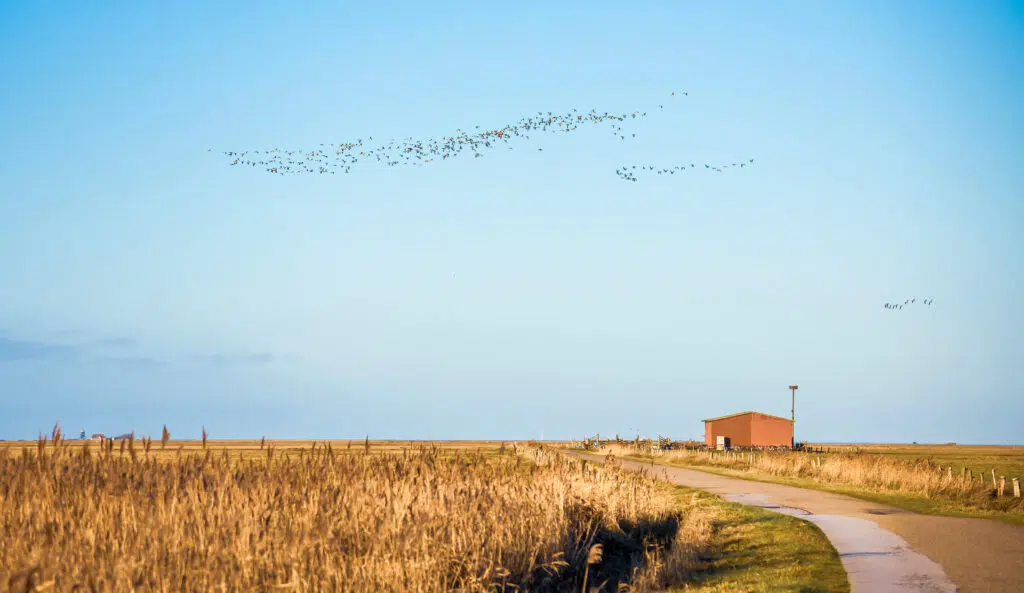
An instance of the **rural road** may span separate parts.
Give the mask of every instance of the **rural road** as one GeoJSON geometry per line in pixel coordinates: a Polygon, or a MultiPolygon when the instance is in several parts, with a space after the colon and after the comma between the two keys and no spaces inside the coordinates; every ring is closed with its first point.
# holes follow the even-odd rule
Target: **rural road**
{"type": "MultiPolygon", "coordinates": [[[[674,483],[707,491],[735,501],[795,515],[818,524],[840,554],[854,593],[910,592],[1017,593],[1024,591],[1024,527],[989,520],[925,515],[832,493],[727,477],[701,471],[619,459],[623,466],[630,469],[643,470],[674,483]]],[[[581,458],[602,462],[604,456],[570,452],[581,458]]]]}

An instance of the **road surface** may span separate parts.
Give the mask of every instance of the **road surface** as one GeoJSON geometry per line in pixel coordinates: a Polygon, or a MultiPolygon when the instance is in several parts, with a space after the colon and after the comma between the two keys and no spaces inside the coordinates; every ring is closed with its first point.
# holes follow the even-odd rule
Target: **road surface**
{"type": "MultiPolygon", "coordinates": [[[[791,514],[817,523],[840,554],[854,593],[914,592],[1024,593],[1024,526],[1005,524],[993,520],[925,515],[832,493],[723,476],[701,471],[620,459],[624,467],[643,470],[674,483],[707,491],[731,500],[791,514]]],[[[601,461],[604,456],[571,452],[580,457],[601,461]]]]}

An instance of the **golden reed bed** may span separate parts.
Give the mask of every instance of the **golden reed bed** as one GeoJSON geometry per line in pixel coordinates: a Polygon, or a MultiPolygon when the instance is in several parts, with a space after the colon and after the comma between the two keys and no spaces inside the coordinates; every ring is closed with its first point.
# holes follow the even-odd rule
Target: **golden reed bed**
{"type": "Polygon", "coordinates": [[[34,448],[0,448],[0,582],[12,591],[238,591],[465,592],[504,591],[652,591],[684,579],[710,538],[710,521],[703,507],[682,505],[667,489],[636,473],[569,460],[538,447],[503,446],[494,454],[429,447],[379,452],[360,447],[342,450],[313,446],[294,455],[278,455],[268,446],[256,457],[225,449],[158,453],[160,442],[66,446],[56,430],[52,440],[41,439],[34,448]]]}

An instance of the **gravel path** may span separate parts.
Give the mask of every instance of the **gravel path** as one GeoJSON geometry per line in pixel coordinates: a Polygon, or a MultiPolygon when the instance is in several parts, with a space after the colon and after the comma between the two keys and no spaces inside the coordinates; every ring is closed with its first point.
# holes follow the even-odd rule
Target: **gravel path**
{"type": "MultiPolygon", "coordinates": [[[[678,484],[704,490],[732,500],[798,516],[817,523],[839,552],[855,593],[915,592],[1024,593],[1024,527],[985,519],[960,518],[925,515],[832,493],[727,477],[700,471],[620,459],[625,467],[644,470],[678,484]]],[[[602,456],[572,452],[578,456],[600,461],[602,456]]]]}

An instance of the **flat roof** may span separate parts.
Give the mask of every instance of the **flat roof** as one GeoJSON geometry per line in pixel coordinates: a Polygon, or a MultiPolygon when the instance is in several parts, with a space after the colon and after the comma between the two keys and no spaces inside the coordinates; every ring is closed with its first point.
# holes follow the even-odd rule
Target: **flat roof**
{"type": "Polygon", "coordinates": [[[736,413],[723,416],[711,418],[703,420],[703,422],[708,422],[726,419],[739,416],[750,414],[758,414],[772,418],[783,420],[790,422],[796,422],[791,419],[778,416],[755,411],[745,411],[743,412],[736,413]]]}

